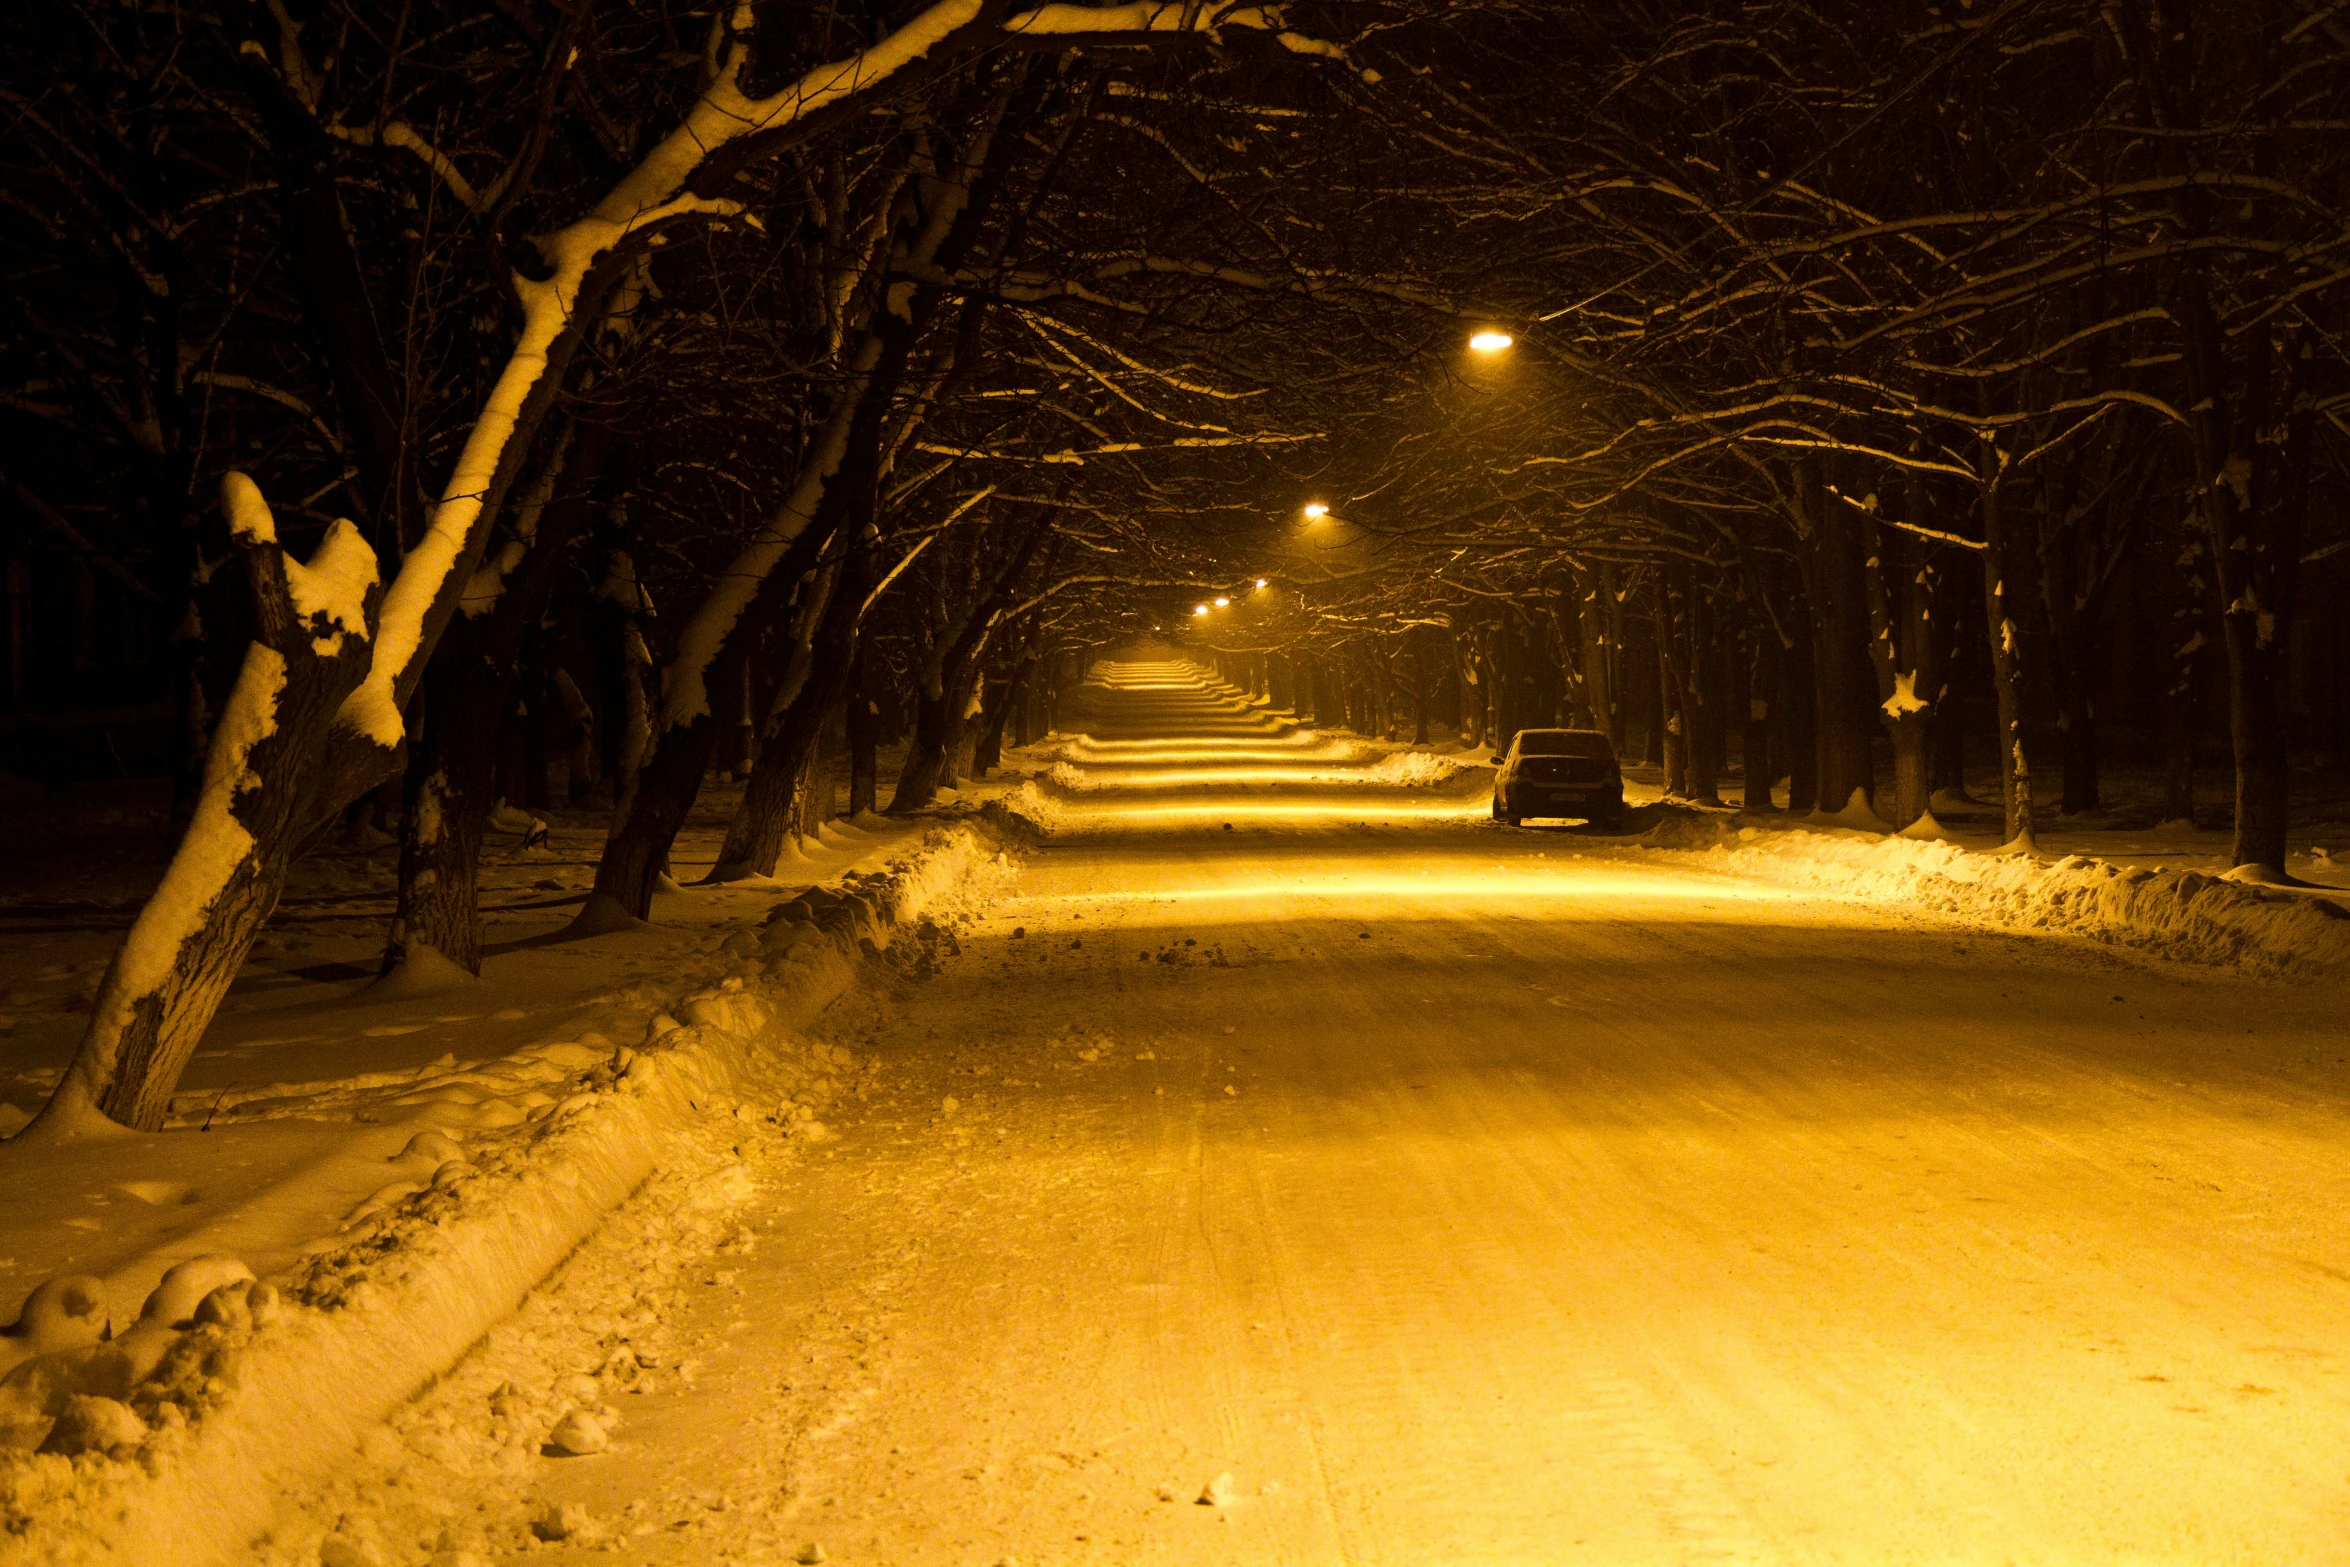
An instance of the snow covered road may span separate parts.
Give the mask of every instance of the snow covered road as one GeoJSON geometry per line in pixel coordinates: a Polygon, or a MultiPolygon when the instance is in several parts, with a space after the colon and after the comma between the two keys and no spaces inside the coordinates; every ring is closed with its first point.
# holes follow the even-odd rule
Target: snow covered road
{"type": "MultiPolygon", "coordinates": [[[[1173,670],[1128,668],[1096,706],[1061,830],[938,979],[836,1013],[836,1040],[880,1061],[870,1096],[804,1161],[768,1169],[745,1147],[746,1234],[664,1249],[627,1213],[557,1281],[530,1342],[592,1368],[635,1298],[657,1302],[645,1392],[620,1397],[614,1448],[588,1457],[454,1457],[431,1475],[390,1439],[321,1507],[383,1510],[389,1562],[453,1506],[468,1522],[443,1538],[495,1560],[890,1564],[1322,1562],[2308,1562],[2350,1559],[2350,1079],[2338,994],[1948,924],[1693,869],[1682,857],[1484,821],[1484,795],[1330,783],[1334,755],[1173,670]],[[516,1552],[501,1516],[555,1516],[574,1503],[571,1539],[516,1552]],[[393,1506],[394,1475],[434,1497],[393,1506]]],[[[407,1428],[467,1429],[479,1395],[460,1375],[407,1428]]]]}

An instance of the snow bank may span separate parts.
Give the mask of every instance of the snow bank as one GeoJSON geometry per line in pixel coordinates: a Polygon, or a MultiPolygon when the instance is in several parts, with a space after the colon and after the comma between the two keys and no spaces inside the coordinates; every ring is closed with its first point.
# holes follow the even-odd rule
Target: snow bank
{"type": "Polygon", "coordinates": [[[1660,848],[1694,850],[1710,868],[2016,929],[2075,935],[2188,961],[2247,968],[2256,972],[2324,975],[2350,972],[2350,911],[2331,899],[2264,889],[2196,872],[2123,866],[2074,854],[2048,863],[2025,854],[1983,854],[1947,842],[1896,837],[1860,838],[1798,830],[1768,832],[1711,819],[1694,819],[1660,828],[1650,841],[1660,848]]]}
{"type": "Polygon", "coordinates": [[[1353,776],[1356,780],[1367,783],[1407,786],[1429,786],[1443,784],[1465,770],[1465,764],[1455,757],[1414,750],[1395,752],[1353,776]]]}
{"type": "Polygon", "coordinates": [[[634,1045],[539,1046],[507,1062],[340,1087],[346,1093],[486,1106],[531,1101],[513,1126],[419,1133],[334,1244],[268,1284],[228,1257],[201,1257],[168,1273],[137,1322],[106,1337],[95,1279],[51,1280],[36,1290],[0,1351],[0,1557],[12,1564],[201,1563],[241,1560],[285,1490],[313,1483],[338,1466],[365,1430],[455,1362],[645,1180],[682,1129],[755,1103],[809,1141],[825,1135],[815,1114],[856,1067],[847,1051],[803,1039],[802,1030],[854,980],[860,958],[926,971],[952,922],[993,896],[1010,873],[1005,855],[967,823],[933,830],[909,856],[794,899],[724,942],[725,973],[673,998],[634,1045]]]}

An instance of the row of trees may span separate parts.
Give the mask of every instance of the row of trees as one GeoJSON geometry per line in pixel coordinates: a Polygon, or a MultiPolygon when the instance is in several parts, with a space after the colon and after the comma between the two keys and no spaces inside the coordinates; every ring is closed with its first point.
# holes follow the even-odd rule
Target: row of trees
{"type": "Polygon", "coordinates": [[[2286,858],[2289,705],[2341,701],[2341,626],[2346,373],[2343,203],[2350,155],[2350,28],[2325,4],[2025,0],[1992,8],[1604,5],[1572,40],[1539,11],[1502,8],[1445,37],[1451,64],[1364,95],[1365,118],[1388,134],[1377,187],[1465,258],[1454,277],[1518,342],[1485,362],[1465,353],[1396,390],[1326,473],[1329,539],[1291,550],[1312,632],[1395,636],[1424,623],[1547,658],[1574,709],[1605,723],[1624,692],[1626,617],[1662,658],[1661,687],[1697,793],[1711,794],[1725,740],[1770,704],[1799,800],[1875,799],[1892,822],[1915,820],[1956,750],[1951,671],[1979,659],[1993,701],[2007,835],[2025,845],[2050,801],[2026,719],[2054,716],[2065,810],[2096,806],[2096,695],[2117,593],[2167,643],[2174,814],[2185,814],[2198,666],[2221,661],[2234,756],[2235,861],[2276,869],[2286,858]],[[1549,84],[1541,100],[1483,91],[1505,59],[1549,84]],[[1886,737],[1892,786],[1880,792],[1875,753],[1886,737]]]}
{"type": "Polygon", "coordinates": [[[180,1071],[276,901],[288,862],[354,804],[399,780],[400,878],[387,967],[432,954],[478,967],[476,873],[504,735],[562,709],[582,766],[610,783],[614,818],[581,931],[642,919],[719,743],[750,726],[757,753],[715,877],[769,873],[798,824],[821,737],[841,728],[857,807],[877,801],[875,719],[904,707],[911,741],[888,808],[919,809],[970,755],[1033,723],[1076,625],[1161,569],[1148,514],[1199,514],[1222,469],[1293,441],[1262,375],[1294,291],[1269,275],[1216,276],[1263,225],[1259,140],[1289,140],[1317,74],[1350,71],[1343,46],[1236,4],[667,8],[658,6],[148,7],[96,1],[13,21],[23,290],[10,352],[15,416],[47,425],[51,453],[9,476],[50,525],[110,513],[86,548],[184,601],[185,835],[102,987],[83,1047],[42,1125],[160,1125],[180,1071]]]}
{"type": "MultiPolygon", "coordinates": [[[[969,753],[1033,729],[1075,650],[1160,624],[1199,587],[1277,580],[1263,646],[1409,663],[1421,700],[1449,680],[1486,727],[1655,701],[1691,793],[1717,788],[1728,733],[1784,753],[1804,795],[1834,807],[1877,793],[1874,739],[1891,731],[1894,818],[1924,809],[1954,664],[1979,657],[1995,693],[2010,836],[2028,843],[2036,807],[2026,715],[2052,703],[2089,746],[2087,691],[2112,583],[2161,581],[2182,659],[2203,639],[2224,650],[2234,725],[2239,860],[2281,864],[2287,754],[2280,709],[2303,569],[2332,550],[2338,493],[2344,26],[2320,0],[2012,0],[1994,9],[1801,5],[1241,4],[674,4],[60,0],[7,18],[0,212],[15,273],[0,371],[10,518],[137,587],[178,619],[182,845],[116,961],[46,1130],[111,1119],[151,1128],[299,852],[357,803],[398,788],[401,882],[386,961],[480,962],[474,874],[501,764],[567,744],[614,812],[583,931],[645,917],[679,827],[714,764],[750,772],[716,877],[772,870],[835,734],[858,807],[921,808],[969,753]],[[877,724],[901,717],[910,743],[892,788],[876,777],[877,724]],[[1460,348],[1474,325],[1507,327],[1517,347],[1482,360],[1460,348]]],[[[1358,679],[1355,720],[1384,721],[1358,679]]]]}

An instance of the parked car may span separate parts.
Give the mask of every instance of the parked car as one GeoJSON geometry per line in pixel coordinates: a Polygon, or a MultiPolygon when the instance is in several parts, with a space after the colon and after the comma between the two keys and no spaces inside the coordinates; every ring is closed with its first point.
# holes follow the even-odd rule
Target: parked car
{"type": "Polygon", "coordinates": [[[1492,809],[1493,818],[1515,826],[1525,817],[1579,817],[1602,829],[1620,826],[1624,808],[1622,775],[1609,737],[1601,731],[1566,729],[1519,730],[1507,752],[1491,757],[1497,766],[1492,809]]]}

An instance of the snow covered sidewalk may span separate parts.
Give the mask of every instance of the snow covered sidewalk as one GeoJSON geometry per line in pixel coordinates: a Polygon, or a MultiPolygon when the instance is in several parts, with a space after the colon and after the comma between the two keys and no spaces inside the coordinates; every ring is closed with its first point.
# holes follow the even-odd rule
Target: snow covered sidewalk
{"type": "MultiPolygon", "coordinates": [[[[489,1055],[216,1092],[197,1127],[52,1149],[0,1148],[11,1203],[0,1223],[0,1271],[20,1283],[39,1277],[23,1320],[0,1343],[0,1561],[186,1563],[236,1559],[285,1486],[311,1483],[363,1430],[458,1358],[639,1185],[689,1131],[722,1116],[787,1143],[822,1139],[824,1107],[856,1085],[857,1061],[804,1037],[805,1025],[852,982],[860,958],[925,973],[958,917],[1008,871],[992,840],[960,823],[839,839],[834,884],[779,902],[785,887],[693,897],[704,920],[531,950],[496,1001],[536,982],[536,1006],[507,1006],[481,1023],[528,1026],[539,1036],[489,1055]],[[582,944],[599,952],[588,968],[565,968],[582,944]]],[[[446,1009],[481,997],[403,998],[453,1028],[477,1020],[446,1009]]],[[[426,1025],[407,1018],[368,1025],[359,1036],[405,1042],[426,1025]]]]}

